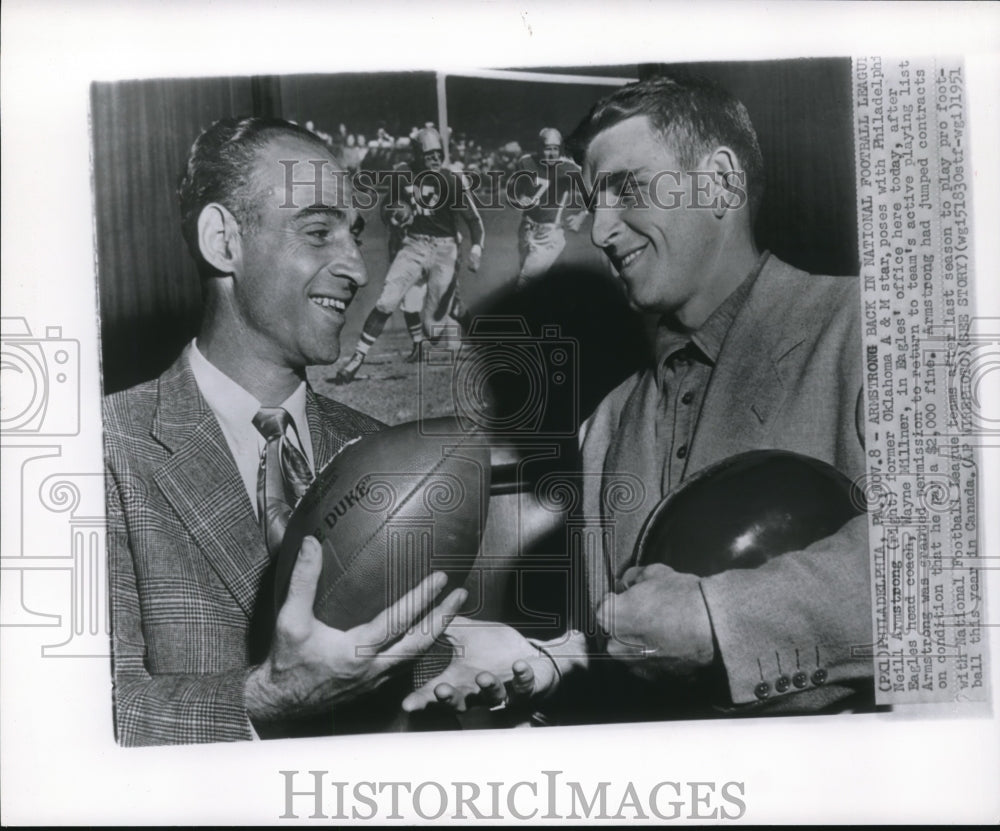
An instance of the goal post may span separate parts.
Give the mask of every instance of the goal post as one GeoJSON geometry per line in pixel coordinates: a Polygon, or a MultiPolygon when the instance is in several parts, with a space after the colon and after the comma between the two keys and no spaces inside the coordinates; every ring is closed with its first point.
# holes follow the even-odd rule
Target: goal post
{"type": "Polygon", "coordinates": [[[518,70],[474,69],[436,71],[436,89],[438,124],[443,139],[445,163],[450,165],[450,142],[449,109],[447,91],[447,78],[452,77],[528,83],[567,84],[600,87],[615,87],[639,80],[632,77],[586,75],[518,70]]]}

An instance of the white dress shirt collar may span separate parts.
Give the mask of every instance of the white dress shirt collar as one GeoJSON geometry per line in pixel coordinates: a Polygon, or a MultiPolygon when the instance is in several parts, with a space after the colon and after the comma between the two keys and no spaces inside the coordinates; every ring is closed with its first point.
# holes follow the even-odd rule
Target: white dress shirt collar
{"type": "MultiPolygon", "coordinates": [[[[255,397],[213,364],[202,354],[193,339],[187,351],[189,364],[200,392],[215,415],[235,461],[253,507],[256,513],[256,492],[257,470],[265,442],[263,437],[253,425],[252,420],[262,405],[255,397]]],[[[306,385],[304,380],[281,405],[291,415],[299,443],[311,467],[315,470],[313,451],[306,412],[306,385]]]]}

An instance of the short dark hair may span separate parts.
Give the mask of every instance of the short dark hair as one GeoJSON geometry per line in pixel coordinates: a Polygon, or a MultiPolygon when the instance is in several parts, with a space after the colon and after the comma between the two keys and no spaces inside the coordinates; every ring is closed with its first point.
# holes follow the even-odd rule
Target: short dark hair
{"type": "Polygon", "coordinates": [[[319,137],[303,127],[277,117],[242,116],[224,118],[215,122],[197,137],[191,148],[185,170],[178,185],[182,232],[189,249],[203,275],[215,274],[216,270],[205,261],[199,248],[197,227],[199,215],[205,206],[214,202],[223,205],[233,214],[244,233],[251,232],[256,228],[259,217],[256,205],[259,201],[253,178],[257,155],[272,140],[282,134],[298,136],[314,143],[328,153],[328,149],[319,137]]]}
{"type": "Polygon", "coordinates": [[[746,174],[746,188],[753,216],[764,192],[765,174],[762,156],[756,133],[746,108],[740,101],[713,81],[691,75],[659,76],[624,86],[597,102],[567,140],[567,146],[580,165],[591,142],[600,132],[632,117],[646,116],[677,156],[678,162],[688,170],[692,170],[702,156],[720,146],[727,146],[735,152],[746,174]]]}

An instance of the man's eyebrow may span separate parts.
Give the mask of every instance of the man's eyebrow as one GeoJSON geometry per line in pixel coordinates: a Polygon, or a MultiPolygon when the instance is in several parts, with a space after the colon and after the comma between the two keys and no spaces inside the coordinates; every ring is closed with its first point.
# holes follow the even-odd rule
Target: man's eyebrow
{"type": "Polygon", "coordinates": [[[635,171],[629,170],[622,170],[611,173],[605,172],[599,173],[595,184],[603,190],[610,190],[615,191],[620,190],[625,183],[629,180],[635,181],[636,177],[635,171]]]}
{"type": "Polygon", "coordinates": [[[345,208],[331,205],[319,204],[315,204],[303,208],[297,211],[293,217],[293,221],[310,218],[314,216],[341,216],[346,212],[345,208]]]}

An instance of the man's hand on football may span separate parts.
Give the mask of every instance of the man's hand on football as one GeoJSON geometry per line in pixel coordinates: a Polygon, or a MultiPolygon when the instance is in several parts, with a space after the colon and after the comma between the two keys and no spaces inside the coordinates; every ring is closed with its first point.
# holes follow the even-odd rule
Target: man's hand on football
{"type": "Polygon", "coordinates": [[[652,680],[665,677],[687,679],[712,663],[715,653],[712,626],[697,576],[678,572],[665,565],[656,564],[628,569],[621,580],[625,590],[619,594],[607,593],[597,611],[597,620],[608,636],[607,650],[610,655],[628,664],[637,675],[652,680]]]}
{"type": "Polygon", "coordinates": [[[446,576],[439,572],[430,575],[416,587],[370,621],[345,631],[332,628],[319,621],[313,613],[317,584],[322,568],[321,546],[313,537],[306,537],[292,572],[287,598],[278,615],[270,654],[263,663],[252,670],[245,685],[246,709],[252,719],[264,721],[316,713],[337,703],[351,700],[381,685],[396,666],[425,652],[442,632],[464,602],[467,594],[462,588],[452,591],[437,607],[432,604],[446,584],[446,576]]]}
{"type": "Polygon", "coordinates": [[[413,219],[413,212],[412,208],[404,203],[400,203],[391,207],[388,211],[389,222],[396,227],[406,227],[412,223],[413,219]]]}
{"type": "Polygon", "coordinates": [[[455,648],[455,655],[448,669],[405,698],[401,706],[408,712],[424,709],[431,705],[443,705],[461,713],[474,706],[497,707],[523,705],[546,695],[554,690],[559,680],[559,674],[550,658],[511,627],[497,623],[475,621],[456,616],[445,635],[455,648]]]}

